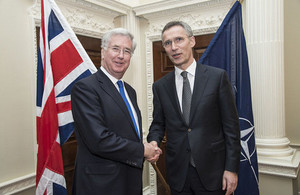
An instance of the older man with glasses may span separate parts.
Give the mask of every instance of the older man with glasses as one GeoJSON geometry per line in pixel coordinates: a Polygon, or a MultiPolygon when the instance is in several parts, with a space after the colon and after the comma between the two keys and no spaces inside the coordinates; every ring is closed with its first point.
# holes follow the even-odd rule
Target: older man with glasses
{"type": "Polygon", "coordinates": [[[101,54],[101,68],[94,74],[86,78],[81,80],[74,85],[71,95],[71,103],[74,120],[77,143],[77,154],[74,180],[72,193],[82,195],[102,194],[109,195],[142,195],[142,171],[144,158],[150,161],[155,161],[161,153],[160,149],[148,143],[143,144],[142,126],[141,114],[137,104],[137,99],[135,90],[128,84],[122,80],[123,76],[130,64],[130,60],[135,49],[136,45],[133,39],[133,35],[126,30],[121,28],[111,30],[103,36],[101,54]]]}

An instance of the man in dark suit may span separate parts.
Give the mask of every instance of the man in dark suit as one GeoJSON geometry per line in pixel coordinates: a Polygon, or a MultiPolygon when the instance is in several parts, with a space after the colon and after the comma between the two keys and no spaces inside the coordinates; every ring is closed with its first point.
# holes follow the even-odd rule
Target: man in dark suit
{"type": "Polygon", "coordinates": [[[74,118],[76,139],[77,139],[77,153],[73,189],[72,193],[79,195],[92,195],[96,194],[111,195],[142,195],[142,170],[144,157],[150,161],[157,158],[161,150],[148,143],[143,144],[142,128],[141,121],[141,114],[137,104],[137,99],[135,90],[129,85],[121,80],[130,63],[130,60],[136,45],[131,34],[127,30],[119,28],[120,29],[114,29],[104,35],[102,41],[101,58],[101,68],[94,74],[76,83],[72,89],[71,98],[72,113],[74,118]]]}
{"type": "Polygon", "coordinates": [[[196,63],[193,57],[193,49],[195,42],[190,26],[183,22],[177,21],[167,23],[162,32],[162,42],[169,59],[175,64],[175,70],[162,78],[153,84],[154,103],[153,120],[146,140],[155,146],[160,143],[166,133],[167,138],[166,153],[166,163],[167,179],[170,186],[172,195],[211,195],[232,194],[237,185],[240,159],[240,140],[239,121],[231,86],[225,71],[220,69],[196,63]]]}

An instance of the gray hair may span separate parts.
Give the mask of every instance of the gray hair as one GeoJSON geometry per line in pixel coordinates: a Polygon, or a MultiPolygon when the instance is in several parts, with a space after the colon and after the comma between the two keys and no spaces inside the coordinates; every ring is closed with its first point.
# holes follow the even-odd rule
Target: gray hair
{"type": "Polygon", "coordinates": [[[164,32],[172,27],[176,26],[180,26],[185,30],[188,37],[192,37],[193,35],[193,33],[191,27],[186,23],[182,21],[170,21],[172,22],[168,22],[164,27],[161,34],[161,38],[163,39],[163,34],[164,32]]]}
{"type": "Polygon", "coordinates": [[[134,37],[127,29],[121,28],[116,28],[114,29],[113,29],[104,34],[103,38],[102,39],[101,48],[105,49],[106,50],[107,50],[109,42],[110,42],[112,36],[117,35],[127,36],[132,42],[132,46],[131,51],[133,54],[136,47],[136,43],[134,39],[134,37]]]}

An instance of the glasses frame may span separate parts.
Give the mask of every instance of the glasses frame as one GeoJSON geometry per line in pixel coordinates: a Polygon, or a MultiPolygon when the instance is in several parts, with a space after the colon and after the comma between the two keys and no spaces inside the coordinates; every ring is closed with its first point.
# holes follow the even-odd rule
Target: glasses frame
{"type": "Polygon", "coordinates": [[[130,49],[126,48],[121,49],[121,48],[117,46],[113,46],[111,47],[107,47],[107,48],[112,50],[113,52],[117,54],[121,54],[121,50],[125,56],[130,56],[131,58],[132,54],[132,51],[130,49]]]}
{"type": "Polygon", "coordinates": [[[176,37],[172,40],[168,40],[162,43],[163,47],[165,48],[169,48],[174,44],[177,46],[183,43],[186,38],[190,39],[189,38],[193,36],[187,36],[183,37],[179,36],[180,37],[176,37]]]}

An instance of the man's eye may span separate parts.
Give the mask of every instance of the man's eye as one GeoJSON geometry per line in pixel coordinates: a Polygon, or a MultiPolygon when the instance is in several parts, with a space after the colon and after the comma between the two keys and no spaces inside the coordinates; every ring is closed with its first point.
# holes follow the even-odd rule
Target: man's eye
{"type": "Polygon", "coordinates": [[[129,55],[131,55],[131,50],[127,49],[125,49],[124,52],[125,53],[129,55]]]}
{"type": "Polygon", "coordinates": [[[116,52],[120,51],[118,50],[120,49],[116,47],[112,47],[112,50],[116,52]]]}
{"type": "Polygon", "coordinates": [[[166,41],[165,43],[164,41],[164,46],[167,46],[171,44],[171,42],[170,41],[166,41]]]}
{"type": "Polygon", "coordinates": [[[180,42],[184,39],[182,37],[178,37],[174,40],[178,43],[180,42]]]}

